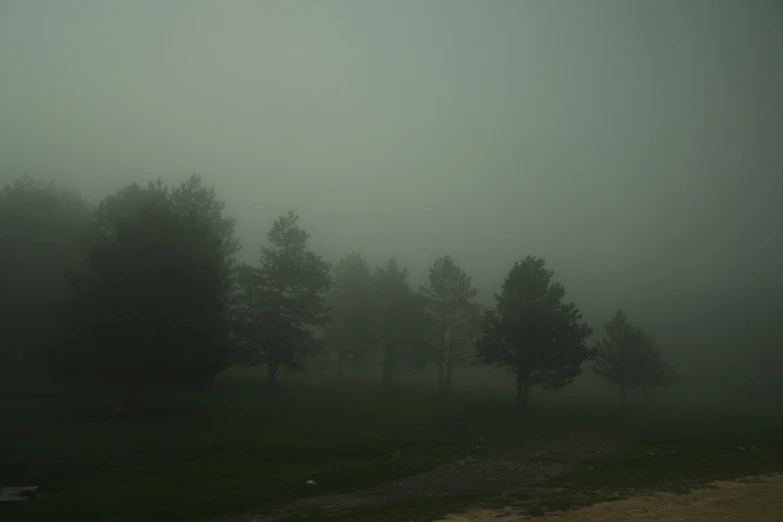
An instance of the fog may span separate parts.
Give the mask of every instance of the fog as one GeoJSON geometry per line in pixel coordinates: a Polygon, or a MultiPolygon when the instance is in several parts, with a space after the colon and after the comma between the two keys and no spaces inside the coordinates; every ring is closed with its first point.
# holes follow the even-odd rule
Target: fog
{"type": "Polygon", "coordinates": [[[0,519],[105,521],[312,520],[527,520],[529,515],[572,520],[783,520],[783,305],[783,1],[729,0],[0,0],[0,519]]]}
{"type": "Polygon", "coordinates": [[[513,262],[527,255],[543,256],[596,330],[619,306],[651,330],[672,359],[686,361],[688,354],[734,350],[749,334],[752,306],[771,308],[781,290],[783,147],[783,10],[777,2],[511,1],[243,1],[29,2],[6,0],[0,6],[0,185],[27,173],[78,189],[93,203],[131,181],[163,180],[175,184],[192,172],[204,175],[236,218],[242,261],[255,262],[272,220],[292,208],[300,213],[315,250],[331,261],[360,250],[373,266],[394,255],[420,285],[433,258],[448,252],[471,276],[487,306],[513,262]]]}

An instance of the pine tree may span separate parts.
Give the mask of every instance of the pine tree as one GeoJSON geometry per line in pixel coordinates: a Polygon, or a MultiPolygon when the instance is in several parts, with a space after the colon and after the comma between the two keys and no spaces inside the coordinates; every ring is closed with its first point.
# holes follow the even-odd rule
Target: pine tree
{"type": "Polygon", "coordinates": [[[553,271],[545,269],[545,259],[528,256],[524,261],[515,263],[505,280],[500,294],[496,295],[497,309],[486,313],[481,334],[477,342],[477,357],[485,362],[508,369],[516,374],[517,392],[517,404],[521,409],[528,404],[530,387],[538,385],[548,388],[555,389],[568,385],[581,373],[581,365],[591,354],[585,343],[592,330],[580,320],[582,316],[575,304],[562,302],[566,292],[562,285],[553,281],[553,271]]]}
{"type": "Polygon", "coordinates": [[[450,392],[455,355],[455,347],[469,330],[469,323],[473,318],[470,313],[473,299],[478,291],[472,287],[470,277],[456,264],[452,258],[447,255],[438,258],[429,269],[429,286],[421,289],[422,293],[426,298],[429,311],[436,323],[439,349],[437,358],[438,370],[438,390],[446,393],[450,392]]]}
{"type": "Polygon", "coordinates": [[[243,266],[239,269],[235,314],[235,334],[240,346],[241,362],[251,365],[266,363],[268,379],[271,385],[275,382],[278,369],[284,367],[290,370],[300,370],[305,368],[307,358],[316,354],[322,344],[314,338],[314,329],[328,321],[328,310],[325,304],[325,296],[331,285],[330,264],[307,248],[309,234],[297,225],[299,217],[295,212],[291,211],[276,220],[267,236],[272,248],[262,247],[259,267],[243,266]]]}

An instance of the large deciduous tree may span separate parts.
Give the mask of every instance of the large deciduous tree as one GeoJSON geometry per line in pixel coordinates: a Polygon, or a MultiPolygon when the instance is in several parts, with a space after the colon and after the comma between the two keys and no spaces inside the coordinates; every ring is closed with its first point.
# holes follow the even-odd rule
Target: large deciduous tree
{"type": "Polygon", "coordinates": [[[377,344],[373,321],[375,314],[376,297],[375,286],[372,273],[365,259],[359,253],[353,253],[343,258],[334,268],[333,273],[334,282],[325,302],[330,312],[330,320],[324,327],[324,337],[328,350],[337,353],[337,374],[341,377],[346,364],[363,369],[373,356],[377,344]]]}
{"type": "Polygon", "coordinates": [[[438,391],[447,393],[451,390],[452,372],[455,360],[455,348],[470,331],[473,302],[477,292],[471,285],[471,279],[454,261],[449,255],[438,257],[429,269],[429,286],[421,289],[426,299],[429,311],[434,319],[437,330],[438,346],[437,362],[438,366],[438,391]]]}
{"type": "Polygon", "coordinates": [[[230,264],[222,247],[224,238],[211,227],[209,216],[197,209],[178,209],[166,188],[159,183],[144,189],[132,184],[104,200],[97,209],[101,232],[89,254],[89,271],[71,275],[77,294],[69,307],[60,344],[55,351],[63,368],[82,377],[95,379],[120,393],[126,406],[132,406],[140,394],[149,388],[194,385],[210,379],[230,363],[232,350],[229,340],[228,301],[231,289],[230,264]]]}
{"type": "Polygon", "coordinates": [[[637,388],[645,392],[649,386],[667,386],[672,383],[675,377],[673,366],[664,359],[661,353],[655,346],[655,339],[628,319],[622,310],[618,310],[614,317],[604,325],[606,335],[596,343],[592,372],[619,388],[621,398],[624,402],[626,391],[637,388]]]}
{"type": "Polygon", "coordinates": [[[399,267],[396,261],[393,257],[384,267],[378,267],[374,275],[377,295],[376,314],[374,322],[377,335],[381,345],[383,370],[383,388],[387,391],[392,390],[394,375],[402,365],[417,367],[423,367],[432,360],[432,346],[431,342],[432,322],[426,310],[426,303],[420,295],[412,291],[407,280],[408,271],[399,267]]]}
{"type": "Polygon", "coordinates": [[[282,366],[292,371],[304,368],[307,357],[315,354],[320,344],[314,336],[314,330],[328,320],[328,312],[325,302],[325,295],[331,286],[330,265],[307,247],[309,234],[297,225],[299,217],[295,212],[291,211],[276,220],[267,236],[272,248],[261,247],[260,267],[243,266],[239,269],[235,317],[235,333],[240,344],[241,362],[249,365],[266,364],[269,383],[274,384],[278,369],[282,366]]]}
{"type": "Polygon", "coordinates": [[[238,239],[234,237],[235,225],[235,218],[225,214],[225,202],[218,198],[213,187],[207,187],[199,175],[194,174],[179,185],[173,188],[171,192],[171,200],[177,212],[184,215],[194,212],[203,217],[208,225],[211,232],[217,235],[226,267],[230,274],[235,275],[236,265],[235,255],[241,250],[241,245],[238,239]]]}
{"type": "Polygon", "coordinates": [[[56,337],[56,311],[72,292],[65,278],[68,270],[81,269],[86,265],[88,249],[93,238],[94,221],[91,209],[79,195],[52,182],[46,183],[29,176],[23,176],[0,190],[0,368],[14,371],[26,363],[44,363],[42,347],[56,337]]]}
{"type": "Polygon", "coordinates": [[[561,284],[553,281],[553,272],[545,267],[545,259],[528,256],[521,262],[516,262],[503,283],[501,293],[496,295],[496,310],[486,313],[481,334],[476,345],[478,358],[488,363],[509,369],[516,375],[517,395],[517,405],[522,409],[528,404],[530,388],[537,385],[552,389],[560,388],[569,384],[581,373],[581,366],[591,355],[585,343],[592,330],[581,320],[582,316],[575,304],[564,302],[565,290],[561,284]]]}

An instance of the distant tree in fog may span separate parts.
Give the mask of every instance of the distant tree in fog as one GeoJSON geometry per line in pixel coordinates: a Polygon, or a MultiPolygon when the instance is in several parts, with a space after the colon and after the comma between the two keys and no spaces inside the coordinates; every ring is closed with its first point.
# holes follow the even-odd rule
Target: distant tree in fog
{"type": "Polygon", "coordinates": [[[87,254],[94,229],[92,210],[78,193],[66,189],[52,182],[45,183],[29,176],[23,176],[0,190],[0,369],[15,370],[25,363],[41,363],[42,346],[52,341],[56,331],[56,311],[71,291],[66,279],[67,270],[83,268],[87,261],[87,254]]]}
{"type": "Polygon", "coordinates": [[[425,297],[428,309],[434,320],[437,334],[438,391],[447,393],[450,391],[455,360],[455,349],[463,338],[471,332],[471,326],[475,324],[475,305],[472,301],[478,292],[472,287],[471,279],[454,261],[449,255],[438,257],[429,269],[429,286],[420,290],[425,297]]]}
{"type": "Polygon", "coordinates": [[[501,293],[496,296],[496,309],[486,313],[480,336],[476,344],[477,357],[487,363],[506,368],[515,373],[517,389],[517,406],[524,407],[529,403],[529,391],[532,386],[540,385],[546,388],[556,389],[570,384],[581,372],[581,366],[591,355],[585,343],[592,331],[587,324],[581,321],[582,315],[574,303],[563,303],[565,291],[562,285],[553,281],[553,271],[545,269],[545,259],[528,256],[521,262],[516,262],[503,283],[501,293]]]}
{"type": "Polygon", "coordinates": [[[470,303],[467,307],[460,311],[456,324],[454,339],[454,344],[452,348],[452,358],[451,365],[453,368],[462,367],[477,366],[483,364],[476,357],[475,345],[477,340],[480,335],[484,316],[481,305],[477,303],[470,303]]]}
{"type": "Polygon", "coordinates": [[[655,339],[631,322],[622,311],[618,310],[614,317],[604,326],[606,335],[596,343],[594,361],[592,372],[618,387],[623,401],[626,391],[637,388],[646,391],[649,386],[668,386],[673,382],[675,375],[673,366],[665,360],[660,352],[655,346],[655,339]]]}
{"type": "Polygon", "coordinates": [[[373,356],[377,345],[377,340],[373,321],[376,310],[376,290],[372,272],[363,257],[356,252],[344,257],[334,268],[333,273],[334,282],[326,301],[330,317],[324,328],[324,339],[329,350],[338,354],[336,363],[338,376],[341,376],[346,364],[363,369],[373,356]]]}
{"type": "Polygon", "coordinates": [[[433,322],[426,310],[426,302],[420,295],[412,290],[407,280],[408,271],[399,267],[396,261],[393,257],[382,267],[377,268],[374,275],[376,290],[376,303],[374,324],[381,346],[383,370],[383,388],[388,391],[392,388],[395,373],[401,369],[401,365],[408,367],[423,368],[434,361],[436,353],[433,348],[432,330],[433,322]]]}
{"type": "Polygon", "coordinates": [[[274,383],[279,367],[285,367],[291,370],[303,369],[307,358],[316,354],[322,347],[322,342],[314,337],[314,329],[328,321],[328,312],[325,302],[325,296],[331,285],[330,265],[307,247],[309,234],[297,225],[299,217],[292,211],[276,219],[267,236],[272,248],[262,247],[260,267],[242,266],[239,270],[234,319],[234,325],[241,363],[248,365],[266,364],[269,383],[274,383]]]}
{"type": "Polygon", "coordinates": [[[158,182],[145,189],[132,184],[103,200],[96,210],[101,232],[89,254],[89,270],[71,275],[71,279],[77,293],[68,310],[64,329],[56,350],[56,357],[62,368],[84,378],[95,379],[118,392],[127,407],[133,406],[140,393],[151,387],[187,386],[204,382],[226,367],[231,359],[231,348],[228,336],[228,300],[231,288],[230,273],[222,236],[211,227],[209,216],[197,208],[180,212],[165,186],[158,182]]]}

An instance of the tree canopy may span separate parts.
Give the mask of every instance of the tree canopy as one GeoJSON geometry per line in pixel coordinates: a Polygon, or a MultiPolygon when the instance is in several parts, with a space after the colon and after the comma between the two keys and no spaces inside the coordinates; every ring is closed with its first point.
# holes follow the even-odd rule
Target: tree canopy
{"type": "Polygon", "coordinates": [[[299,226],[299,216],[292,211],[278,217],[269,229],[257,266],[238,265],[236,257],[242,246],[234,235],[235,219],[226,214],[225,203],[195,173],[171,188],[159,180],[143,185],[132,183],[103,198],[92,210],[76,192],[25,175],[0,191],[0,284],[0,361],[4,367],[23,359],[53,362],[72,373],[94,376],[132,398],[148,387],[203,382],[229,364],[266,365],[269,382],[274,382],[279,368],[292,370],[336,368],[339,376],[346,367],[365,368],[379,355],[386,390],[403,370],[437,365],[438,390],[450,391],[455,367],[485,362],[516,374],[518,404],[527,404],[531,387],[561,388],[581,374],[583,362],[594,356],[593,372],[622,390],[668,385],[675,380],[675,371],[655,346],[655,340],[618,313],[592,352],[584,345],[591,332],[576,305],[565,301],[565,291],[541,258],[529,256],[513,265],[505,279],[494,309],[485,311],[475,302],[477,293],[468,274],[448,254],[436,258],[429,268],[427,285],[413,291],[408,272],[393,257],[373,271],[359,252],[345,256],[333,267],[309,247],[310,234],[299,226]]]}
{"type": "Polygon", "coordinates": [[[490,364],[508,369],[516,374],[517,392],[517,404],[521,407],[528,404],[530,387],[538,385],[548,388],[556,389],[570,384],[582,371],[581,366],[591,355],[585,343],[592,331],[587,324],[581,321],[582,315],[574,303],[563,302],[565,291],[561,284],[553,281],[553,271],[546,269],[544,259],[528,256],[521,262],[516,262],[503,283],[501,293],[496,296],[496,310],[486,312],[480,336],[476,345],[478,358],[490,364]]]}
{"type": "Polygon", "coordinates": [[[57,357],[62,367],[85,378],[95,379],[117,390],[129,406],[146,388],[197,384],[207,380],[230,363],[231,349],[228,338],[228,301],[230,290],[230,276],[221,236],[211,229],[207,216],[196,209],[180,214],[166,188],[159,184],[145,189],[132,185],[105,199],[96,210],[102,231],[89,253],[89,270],[72,275],[71,280],[77,293],[69,307],[61,340],[57,348],[57,357]]]}
{"type": "Polygon", "coordinates": [[[211,232],[217,235],[219,240],[223,259],[227,266],[228,271],[233,275],[236,267],[235,255],[241,250],[241,245],[238,239],[234,236],[235,226],[235,218],[225,215],[225,202],[217,197],[214,188],[205,186],[201,176],[193,174],[180,184],[172,189],[170,197],[176,211],[180,214],[185,215],[193,212],[203,217],[211,232]]]}
{"type": "Polygon", "coordinates": [[[331,285],[330,264],[307,248],[309,234],[297,225],[299,217],[295,212],[291,211],[275,221],[267,237],[271,247],[261,247],[260,267],[242,266],[239,271],[235,313],[235,334],[240,345],[241,362],[251,365],[266,364],[269,382],[273,384],[278,370],[281,366],[291,370],[299,370],[305,367],[307,357],[315,354],[321,346],[314,336],[314,329],[328,321],[328,312],[325,302],[325,296],[331,285]]]}

